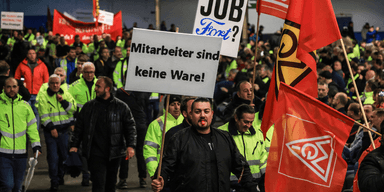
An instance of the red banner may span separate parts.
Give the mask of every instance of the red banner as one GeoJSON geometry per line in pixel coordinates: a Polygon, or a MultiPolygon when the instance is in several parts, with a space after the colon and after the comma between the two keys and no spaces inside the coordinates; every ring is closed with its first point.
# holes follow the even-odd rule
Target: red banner
{"type": "Polygon", "coordinates": [[[354,122],[353,120],[312,97],[281,82],[280,86],[279,97],[280,110],[276,111],[279,117],[275,124],[275,128],[269,155],[265,178],[266,192],[282,192],[303,191],[324,192],[338,192],[342,191],[344,181],[347,168],[347,164],[342,157],[342,152],[354,122]]]}
{"type": "Polygon", "coordinates": [[[261,129],[265,133],[278,117],[273,113],[278,110],[279,104],[278,95],[280,82],[283,82],[304,92],[314,97],[317,97],[317,83],[315,54],[314,51],[331,43],[341,38],[331,2],[330,0],[315,1],[313,0],[290,0],[288,11],[284,25],[280,47],[277,55],[278,57],[275,66],[268,93],[261,129]]]}
{"type": "Polygon", "coordinates": [[[100,40],[102,33],[109,34],[111,35],[112,40],[116,41],[117,36],[122,36],[122,15],[121,11],[114,15],[114,20],[112,26],[100,24],[98,27],[95,27],[95,22],[89,23],[84,22],[80,21],[76,21],[69,18],[55,9],[54,12],[53,30],[53,34],[59,33],[59,34],[64,36],[66,41],[69,45],[73,43],[75,35],[79,35],[82,42],[87,44],[90,43],[90,39],[94,34],[99,35],[100,40]]]}
{"type": "Polygon", "coordinates": [[[287,14],[289,4],[290,0],[258,0],[256,6],[256,10],[260,16],[260,13],[262,13],[270,15],[283,19],[285,19],[287,14]]]}

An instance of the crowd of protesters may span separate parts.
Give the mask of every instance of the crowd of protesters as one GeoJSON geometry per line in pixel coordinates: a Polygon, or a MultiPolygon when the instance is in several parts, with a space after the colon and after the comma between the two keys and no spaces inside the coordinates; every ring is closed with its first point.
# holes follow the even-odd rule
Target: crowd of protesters
{"type": "MultiPolygon", "coordinates": [[[[17,85],[20,98],[28,102],[36,118],[37,129],[42,128],[47,146],[47,152],[52,191],[57,191],[64,182],[65,169],[62,164],[67,159],[70,146],[72,152],[83,151],[82,185],[89,186],[91,175],[97,182],[92,191],[115,191],[116,179],[108,179],[111,175],[116,177],[120,165],[118,188],[124,189],[128,188],[127,180],[129,158],[136,152],[140,187],[147,187],[147,171],[154,181],[155,191],[161,189],[165,191],[177,188],[178,178],[167,175],[168,180],[177,179],[163,186],[156,174],[162,142],[161,133],[164,128],[164,114],[158,111],[161,94],[137,92],[124,90],[127,68],[129,61],[132,29],[124,29],[122,35],[114,41],[109,34],[93,35],[89,44],[84,44],[76,34],[74,44],[69,45],[62,34],[54,34],[41,28],[21,31],[11,30],[3,30],[0,39],[0,77],[14,77],[15,81],[2,79],[0,88],[9,89],[4,96],[13,99],[11,87],[17,85]],[[129,117],[130,127],[114,127],[114,134],[102,129],[103,125],[113,127],[119,116],[129,117]],[[110,112],[109,105],[121,104],[120,101],[128,105],[130,109],[110,112]],[[126,139],[127,159],[120,150],[123,140],[119,133],[126,139]],[[86,160],[90,157],[106,157],[99,162],[86,160]],[[96,143],[85,136],[95,138],[105,144],[96,143]],[[100,163],[105,165],[103,173],[98,168],[100,163]],[[73,131],[75,140],[69,143],[73,131]],[[86,117],[93,113],[96,108],[95,116],[86,117]],[[110,120],[103,120],[102,115],[110,120]]],[[[237,58],[220,56],[213,101],[209,100],[215,113],[207,112],[209,118],[214,113],[213,122],[209,119],[209,125],[199,121],[192,104],[194,98],[171,95],[165,131],[171,130],[166,137],[165,145],[173,146],[175,136],[182,139],[182,134],[192,134],[182,130],[194,126],[198,131],[197,135],[204,135],[199,128],[210,127],[216,121],[224,124],[219,129],[228,132],[233,138],[235,144],[245,158],[243,164],[247,164],[246,172],[253,177],[251,186],[256,185],[263,191],[263,181],[273,129],[269,130],[265,140],[260,127],[267,95],[281,40],[282,29],[269,36],[264,35],[262,25],[256,40],[255,27],[249,25],[247,43],[240,44],[237,58]],[[246,142],[240,142],[240,135],[246,135],[246,142]],[[253,71],[256,71],[255,80],[252,84],[253,71]]],[[[384,90],[384,44],[377,33],[379,29],[366,24],[362,31],[362,42],[355,39],[352,22],[341,31],[347,54],[345,58],[340,41],[317,50],[316,56],[318,83],[318,99],[324,103],[362,124],[366,123],[357,100],[357,92],[363,104],[367,119],[373,130],[381,133],[384,117],[384,90]],[[350,62],[352,73],[349,73],[347,61],[350,62]],[[357,89],[353,85],[352,78],[356,81],[357,89]]],[[[349,166],[349,174],[355,176],[361,158],[371,144],[367,130],[355,124],[342,154],[349,166]]],[[[229,176],[230,188],[239,191],[249,189],[249,183],[238,183],[238,172],[229,176]]],[[[222,189],[213,183],[220,181],[222,175],[213,172],[209,180],[212,190],[222,189]]],[[[203,136],[210,149],[206,154],[215,160],[213,144],[209,137],[203,136]]],[[[177,28],[172,24],[169,31],[163,21],[160,30],[174,32],[177,28]]],[[[12,188],[17,191],[22,184],[19,182],[12,188]]],[[[372,134],[373,139],[380,139],[377,134],[372,134]]],[[[200,99],[200,103],[209,102],[200,99]]],[[[147,29],[154,29],[151,24],[147,29]]],[[[5,156],[1,150],[0,156],[5,156]]],[[[216,172],[213,164],[209,163],[216,172]]],[[[136,22],[133,27],[138,27],[136,22]]]]}

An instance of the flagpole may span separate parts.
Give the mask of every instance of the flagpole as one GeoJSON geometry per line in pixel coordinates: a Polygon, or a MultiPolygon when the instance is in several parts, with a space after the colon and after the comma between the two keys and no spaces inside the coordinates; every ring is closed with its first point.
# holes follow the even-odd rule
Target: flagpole
{"type": "Polygon", "coordinates": [[[169,108],[170,94],[167,95],[166,103],[166,107],[164,121],[163,129],[162,134],[162,138],[161,149],[159,163],[158,167],[158,171],[157,178],[159,178],[161,174],[161,170],[162,162],[164,147],[164,142],[165,138],[166,130],[167,117],[169,108]]]}
{"type": "Polygon", "coordinates": [[[380,136],[382,136],[382,134],[381,134],[366,126],[362,124],[357,121],[355,121],[355,123],[362,127],[363,127],[368,130],[380,136]]]}
{"type": "Polygon", "coordinates": [[[254,63],[253,70],[252,83],[251,81],[252,87],[252,97],[250,105],[254,104],[253,103],[254,97],[254,85],[256,74],[256,70],[257,60],[256,62],[257,55],[258,43],[259,29],[260,13],[261,12],[258,12],[257,27],[256,38],[255,42],[255,46],[254,63]]]}
{"type": "MultiPolygon", "coordinates": [[[[365,123],[364,129],[365,128],[369,127],[366,115],[362,104],[355,80],[353,77],[353,73],[350,64],[349,59],[348,59],[344,44],[343,39],[340,39],[342,47],[348,67],[355,90],[355,92],[357,96],[357,100],[358,100],[365,123]]],[[[376,149],[372,136],[371,131],[371,129],[367,129],[370,131],[368,132],[373,148],[376,149]]]]}

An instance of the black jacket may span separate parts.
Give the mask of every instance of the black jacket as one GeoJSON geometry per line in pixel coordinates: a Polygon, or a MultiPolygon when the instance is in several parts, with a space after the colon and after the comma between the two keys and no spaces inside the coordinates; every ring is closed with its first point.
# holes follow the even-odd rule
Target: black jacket
{"type": "MultiPolygon", "coordinates": [[[[197,191],[204,192],[211,190],[210,150],[207,144],[202,137],[198,133],[194,127],[188,127],[177,132],[170,140],[165,150],[161,175],[166,183],[167,184],[168,178],[172,178],[172,191],[193,192],[197,191]]],[[[234,173],[238,177],[239,177],[244,166],[244,171],[241,182],[242,186],[250,191],[256,191],[256,187],[257,183],[253,181],[249,166],[246,162],[245,158],[239,152],[233,139],[229,133],[211,127],[211,137],[216,155],[218,172],[218,182],[219,191],[230,191],[230,172],[234,173]]]]}
{"type": "Polygon", "coordinates": [[[359,169],[358,176],[358,180],[359,188],[361,192],[379,192],[383,191],[384,187],[384,147],[380,145],[380,147],[374,150],[367,155],[362,162],[359,169]]]}
{"type": "MultiPolygon", "coordinates": [[[[129,108],[125,103],[111,95],[113,97],[108,106],[108,112],[106,116],[109,126],[108,126],[110,142],[109,145],[109,160],[125,156],[127,147],[131,147],[135,148],[136,144],[136,133],[135,122],[129,108]]],[[[98,116],[96,116],[97,112],[95,112],[101,104],[97,99],[93,99],[85,104],[77,117],[74,133],[71,144],[71,147],[79,148],[81,142],[82,143],[83,151],[83,156],[89,159],[90,155],[90,151],[93,137],[98,116]]]]}
{"type": "Polygon", "coordinates": [[[120,99],[122,101],[127,104],[132,112],[134,119],[136,123],[137,124],[141,123],[142,124],[146,124],[147,117],[145,112],[146,110],[146,101],[149,100],[151,93],[145,92],[136,92],[126,91],[121,88],[116,90],[116,98],[120,99]]]}

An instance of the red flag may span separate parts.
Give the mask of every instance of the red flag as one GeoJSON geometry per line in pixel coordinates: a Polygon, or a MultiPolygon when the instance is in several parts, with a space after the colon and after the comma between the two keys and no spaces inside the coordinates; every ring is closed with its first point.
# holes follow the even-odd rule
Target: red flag
{"type": "Polygon", "coordinates": [[[53,25],[53,21],[51,13],[49,7],[47,7],[47,27],[48,31],[52,30],[53,25]]]}
{"type": "Polygon", "coordinates": [[[277,112],[280,117],[275,124],[275,130],[273,135],[265,178],[266,192],[286,192],[307,190],[321,192],[340,192],[342,189],[348,164],[342,159],[342,152],[354,122],[353,120],[319,101],[304,93],[281,82],[279,96],[280,110],[277,112]]]}
{"type": "Polygon", "coordinates": [[[277,117],[274,113],[279,105],[278,100],[278,94],[280,82],[283,82],[304,92],[314,97],[317,97],[316,66],[315,55],[314,51],[331,43],[341,38],[340,34],[334,13],[330,0],[291,0],[284,26],[280,48],[278,52],[276,62],[269,89],[261,128],[265,135],[268,129],[275,121],[277,117]]]}
{"type": "Polygon", "coordinates": [[[261,12],[262,13],[270,15],[283,19],[285,19],[287,14],[288,8],[288,7],[290,0],[258,0],[256,6],[256,10],[258,13],[259,16],[261,12]]]}

